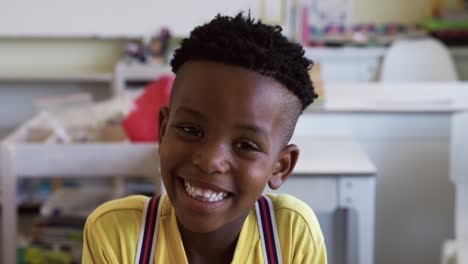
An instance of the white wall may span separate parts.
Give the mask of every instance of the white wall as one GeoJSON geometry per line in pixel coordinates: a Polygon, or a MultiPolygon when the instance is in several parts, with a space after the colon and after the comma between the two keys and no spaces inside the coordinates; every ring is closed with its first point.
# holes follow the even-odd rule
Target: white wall
{"type": "Polygon", "coordinates": [[[187,35],[194,26],[208,21],[218,13],[233,14],[241,10],[251,9],[253,14],[258,15],[260,1],[244,0],[201,0],[195,1],[173,0],[169,1],[159,0],[101,0],[97,1],[89,0],[74,1],[70,0],[39,0],[35,1],[21,0],[12,1],[6,0],[0,9],[0,35],[9,35],[16,36],[21,35],[58,36],[85,36],[89,35],[106,36],[139,36],[145,33],[151,33],[163,26],[170,26],[172,31],[177,35],[187,35]]]}
{"type": "Polygon", "coordinates": [[[354,3],[355,22],[360,23],[389,23],[393,22],[408,23],[417,23],[423,21],[429,17],[431,10],[431,4],[432,0],[393,0],[389,1],[383,0],[355,0],[354,3]]]}

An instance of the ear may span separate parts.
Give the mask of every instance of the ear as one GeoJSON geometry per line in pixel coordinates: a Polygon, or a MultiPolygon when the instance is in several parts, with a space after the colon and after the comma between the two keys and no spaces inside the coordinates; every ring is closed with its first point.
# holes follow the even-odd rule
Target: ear
{"type": "Polygon", "coordinates": [[[158,119],[158,127],[159,141],[160,143],[163,139],[167,128],[167,124],[169,116],[169,108],[166,106],[164,106],[160,108],[158,119]]]}
{"type": "Polygon", "coordinates": [[[274,190],[278,189],[287,179],[291,174],[295,166],[299,156],[299,149],[295,144],[290,144],[285,147],[281,152],[279,157],[275,165],[274,171],[268,183],[270,188],[274,190]]]}

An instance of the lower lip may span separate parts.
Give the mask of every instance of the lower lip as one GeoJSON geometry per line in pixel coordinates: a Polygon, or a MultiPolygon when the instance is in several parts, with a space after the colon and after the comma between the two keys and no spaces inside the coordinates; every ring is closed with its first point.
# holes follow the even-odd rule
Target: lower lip
{"type": "Polygon", "coordinates": [[[186,192],[183,179],[179,179],[178,181],[179,189],[180,196],[185,204],[187,204],[188,207],[192,208],[197,211],[210,212],[225,205],[230,198],[229,197],[229,196],[219,201],[213,202],[207,202],[196,199],[191,196],[186,192]]]}

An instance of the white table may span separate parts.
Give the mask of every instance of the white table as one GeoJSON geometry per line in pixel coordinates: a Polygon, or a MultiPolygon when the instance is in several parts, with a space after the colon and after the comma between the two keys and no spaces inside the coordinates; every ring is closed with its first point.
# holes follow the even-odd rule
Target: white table
{"type": "MultiPolygon", "coordinates": [[[[3,243],[3,263],[15,263],[16,234],[17,230],[16,191],[16,184],[19,178],[30,177],[105,177],[131,174],[144,175],[149,175],[157,173],[157,147],[152,144],[142,144],[138,145],[122,144],[57,145],[27,144],[15,142],[22,131],[21,127],[2,144],[1,152],[2,199],[3,215],[2,237],[3,243]]],[[[358,263],[369,264],[373,262],[375,175],[376,169],[358,145],[352,140],[345,138],[304,137],[295,137],[292,141],[300,146],[301,152],[294,174],[279,191],[293,194],[311,205],[314,209],[319,211],[340,208],[354,209],[358,214],[358,252],[350,252],[350,263],[358,263]]]]}
{"type": "Polygon", "coordinates": [[[455,195],[455,239],[451,241],[446,242],[443,252],[444,255],[457,255],[457,264],[468,264],[468,110],[467,112],[457,113],[453,118],[452,123],[451,146],[451,181],[454,183],[456,192],[455,195]]]}
{"type": "MultiPolygon", "coordinates": [[[[340,137],[296,136],[290,141],[300,147],[300,154],[298,162],[292,175],[281,188],[273,192],[292,194],[310,205],[316,212],[325,211],[332,211],[340,208],[356,210],[357,215],[357,253],[347,249],[346,263],[367,264],[373,263],[374,252],[375,185],[376,168],[358,144],[350,138],[340,137]]],[[[353,222],[347,221],[347,233],[353,232],[356,227],[353,222]]],[[[356,241],[348,241],[347,248],[356,248],[356,241]]]]}
{"type": "MultiPolygon", "coordinates": [[[[328,85],[326,89],[327,102],[323,108],[308,109],[299,121],[296,131],[302,134],[320,133],[326,135],[334,134],[347,135],[357,140],[366,151],[378,170],[378,178],[376,188],[376,251],[375,262],[384,264],[399,263],[422,263],[433,264],[440,262],[440,250],[426,250],[430,248],[440,248],[444,240],[453,238],[453,214],[461,216],[461,205],[454,211],[454,191],[452,183],[448,177],[451,163],[468,165],[468,151],[467,130],[462,131],[459,126],[453,124],[452,120],[468,112],[468,83],[461,83],[413,83],[383,84],[356,84],[328,85]],[[459,134],[459,143],[454,141],[453,133],[459,134]],[[450,152],[451,147],[455,147],[460,153],[450,152]]],[[[462,186],[457,184],[457,201],[467,201],[468,193],[463,196],[459,190],[462,186]]],[[[468,166],[460,170],[466,176],[468,166]]],[[[464,209],[466,217],[468,216],[468,210],[464,209]]]]}
{"type": "Polygon", "coordinates": [[[32,119],[10,135],[0,145],[0,174],[2,193],[2,230],[3,254],[1,263],[16,263],[17,221],[17,203],[16,199],[18,178],[37,178],[64,177],[83,178],[116,177],[116,192],[120,192],[123,188],[122,176],[144,176],[156,179],[156,191],[162,192],[163,188],[159,176],[159,158],[156,144],[132,144],[128,143],[114,144],[79,144],[75,145],[35,144],[21,143],[28,125],[36,121],[32,119]]]}
{"type": "Polygon", "coordinates": [[[466,111],[455,115],[452,121],[451,154],[451,180],[455,184],[456,192],[455,203],[456,208],[455,221],[455,238],[468,241],[468,111],[466,111]]]}

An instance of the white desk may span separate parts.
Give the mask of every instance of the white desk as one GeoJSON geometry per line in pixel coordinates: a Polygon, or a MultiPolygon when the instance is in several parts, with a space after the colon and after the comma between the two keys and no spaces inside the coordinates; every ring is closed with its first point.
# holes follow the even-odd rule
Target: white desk
{"type": "Polygon", "coordinates": [[[452,142],[451,147],[451,181],[455,184],[456,190],[455,204],[456,208],[455,223],[455,238],[460,239],[468,240],[468,112],[459,113],[452,119],[452,133],[451,138],[452,142]]]}
{"type": "MultiPolygon", "coordinates": [[[[307,109],[299,120],[296,132],[305,135],[317,134],[349,136],[357,140],[366,151],[378,170],[376,189],[375,263],[383,264],[400,263],[423,263],[432,264],[439,263],[441,250],[428,250],[429,248],[440,249],[444,240],[453,238],[454,202],[454,187],[449,178],[450,161],[454,157],[462,158],[455,164],[468,164],[467,156],[468,152],[467,130],[462,131],[452,124],[452,119],[468,111],[468,83],[400,83],[396,84],[331,84],[327,86],[325,94],[328,99],[324,107],[307,109]],[[458,133],[464,145],[453,142],[453,133],[458,133]],[[451,146],[464,153],[458,154],[450,151],[451,146]]],[[[457,190],[458,201],[463,200],[457,190]]],[[[467,167],[463,170],[466,176],[467,167]]]]}
{"type": "MultiPolygon", "coordinates": [[[[341,208],[355,210],[358,216],[357,223],[357,252],[347,251],[347,263],[366,264],[372,264],[374,253],[375,185],[376,168],[358,144],[349,138],[337,137],[297,136],[290,141],[300,147],[300,154],[298,162],[292,175],[282,187],[274,192],[292,194],[310,205],[316,212],[323,211],[331,211],[341,208]]],[[[347,221],[347,233],[354,231],[354,223],[347,221]]],[[[356,245],[356,241],[347,241],[348,249],[356,245]]]]}
{"type": "MultiPolygon", "coordinates": [[[[467,112],[459,113],[455,115],[452,121],[451,148],[451,179],[455,186],[456,191],[455,202],[455,236],[454,240],[446,242],[443,251],[444,256],[457,256],[457,264],[468,264],[468,135],[468,110],[467,112]]],[[[449,263],[448,261],[443,263],[449,263]]]]}
{"type": "MultiPolygon", "coordinates": [[[[16,188],[18,179],[23,178],[66,177],[85,178],[128,176],[146,176],[156,179],[156,190],[162,192],[162,187],[159,175],[158,153],[156,144],[103,144],[51,145],[21,143],[21,139],[24,137],[25,127],[35,121],[32,119],[9,136],[0,144],[0,174],[2,193],[2,230],[3,254],[1,263],[16,263],[17,216],[16,197],[17,192],[16,188]]],[[[117,186],[115,186],[117,192],[122,189],[122,181],[116,181],[117,186]]]]}
{"type": "MultiPolygon", "coordinates": [[[[15,141],[21,138],[22,129],[20,128],[2,144],[1,151],[3,224],[2,228],[3,250],[3,263],[15,263],[16,233],[17,214],[16,209],[16,184],[18,179],[22,177],[104,177],[131,174],[154,175],[157,171],[157,147],[152,144],[141,144],[137,145],[123,144],[56,145],[28,144],[21,144],[15,141]]],[[[359,215],[358,226],[358,252],[350,252],[351,259],[350,263],[372,264],[373,260],[375,176],[376,169],[358,145],[350,139],[342,138],[295,137],[292,141],[300,146],[301,152],[294,174],[280,190],[280,192],[291,193],[308,203],[317,211],[341,208],[355,209],[359,215]]]]}

